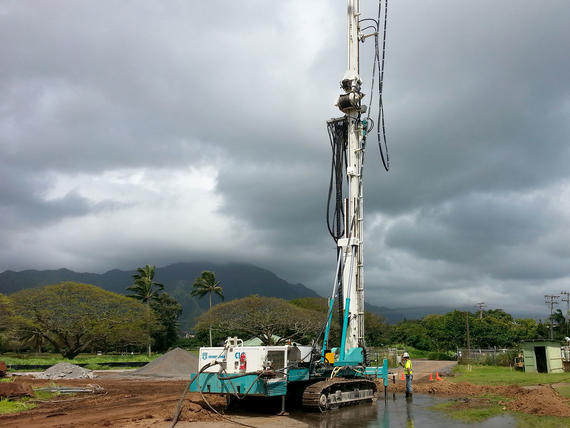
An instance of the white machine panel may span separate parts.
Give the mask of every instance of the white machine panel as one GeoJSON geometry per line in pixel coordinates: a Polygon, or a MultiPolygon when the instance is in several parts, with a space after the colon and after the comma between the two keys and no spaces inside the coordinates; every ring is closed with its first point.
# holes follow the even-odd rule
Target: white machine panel
{"type": "Polygon", "coordinates": [[[272,370],[286,372],[286,368],[295,363],[310,360],[311,347],[305,346],[301,347],[289,345],[277,346],[243,346],[241,340],[233,338],[228,338],[225,347],[201,347],[199,353],[199,371],[208,363],[215,361],[220,363],[204,370],[204,372],[211,373],[217,373],[224,370],[228,374],[246,373],[256,372],[264,370],[272,370]]]}

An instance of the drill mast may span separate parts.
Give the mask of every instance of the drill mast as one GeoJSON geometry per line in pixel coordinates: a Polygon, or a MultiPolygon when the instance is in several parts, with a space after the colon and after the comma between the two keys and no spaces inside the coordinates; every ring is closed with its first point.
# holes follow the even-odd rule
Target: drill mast
{"type": "Polygon", "coordinates": [[[347,158],[346,173],[348,184],[348,197],[344,202],[345,221],[344,236],[337,241],[339,257],[343,258],[341,265],[342,290],[344,315],[341,344],[341,359],[345,355],[345,350],[364,345],[364,294],[363,271],[363,214],[362,173],[364,149],[363,144],[363,126],[359,116],[363,111],[360,100],[364,96],[361,92],[361,81],[359,71],[359,39],[360,33],[359,16],[359,0],[348,0],[347,14],[348,40],[348,68],[341,82],[341,86],[345,93],[340,95],[337,104],[340,110],[345,113],[347,125],[347,158]]]}

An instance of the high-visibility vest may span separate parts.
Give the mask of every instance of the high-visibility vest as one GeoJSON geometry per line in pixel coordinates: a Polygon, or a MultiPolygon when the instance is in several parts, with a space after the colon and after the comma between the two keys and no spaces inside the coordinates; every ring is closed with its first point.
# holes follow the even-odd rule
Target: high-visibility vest
{"type": "Polygon", "coordinates": [[[409,375],[413,374],[412,365],[412,363],[410,359],[407,359],[404,366],[404,373],[405,375],[409,375]]]}

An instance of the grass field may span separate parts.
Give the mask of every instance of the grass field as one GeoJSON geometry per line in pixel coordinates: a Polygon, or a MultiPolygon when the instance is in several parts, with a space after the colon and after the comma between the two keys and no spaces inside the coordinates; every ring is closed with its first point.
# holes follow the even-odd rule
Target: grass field
{"type": "Polygon", "coordinates": [[[62,358],[60,354],[0,354],[0,360],[4,361],[7,365],[51,365],[63,362],[68,362],[74,364],[84,364],[95,365],[108,362],[149,362],[161,355],[156,353],[150,357],[142,354],[134,355],[105,355],[83,354],[79,354],[75,359],[71,360],[62,358]]]}
{"type": "Polygon", "coordinates": [[[492,366],[472,366],[472,370],[468,371],[466,366],[459,365],[454,368],[455,377],[448,378],[449,381],[456,382],[467,382],[475,384],[488,385],[508,385],[515,384],[522,386],[541,384],[551,384],[565,382],[570,382],[570,373],[558,373],[554,374],[536,373],[526,373],[521,371],[517,371],[508,367],[492,366]]]}

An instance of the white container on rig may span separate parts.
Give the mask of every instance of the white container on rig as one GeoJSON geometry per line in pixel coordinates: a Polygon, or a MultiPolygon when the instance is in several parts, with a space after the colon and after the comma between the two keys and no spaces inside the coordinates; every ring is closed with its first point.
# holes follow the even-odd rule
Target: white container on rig
{"type": "Polygon", "coordinates": [[[294,366],[303,361],[310,361],[311,347],[305,346],[286,345],[276,346],[243,346],[243,340],[233,337],[226,340],[224,347],[201,347],[199,353],[199,372],[206,365],[217,360],[220,364],[214,365],[205,369],[204,373],[217,373],[224,370],[227,374],[252,373],[265,370],[278,372],[284,375],[287,373],[287,368],[294,366]]]}

